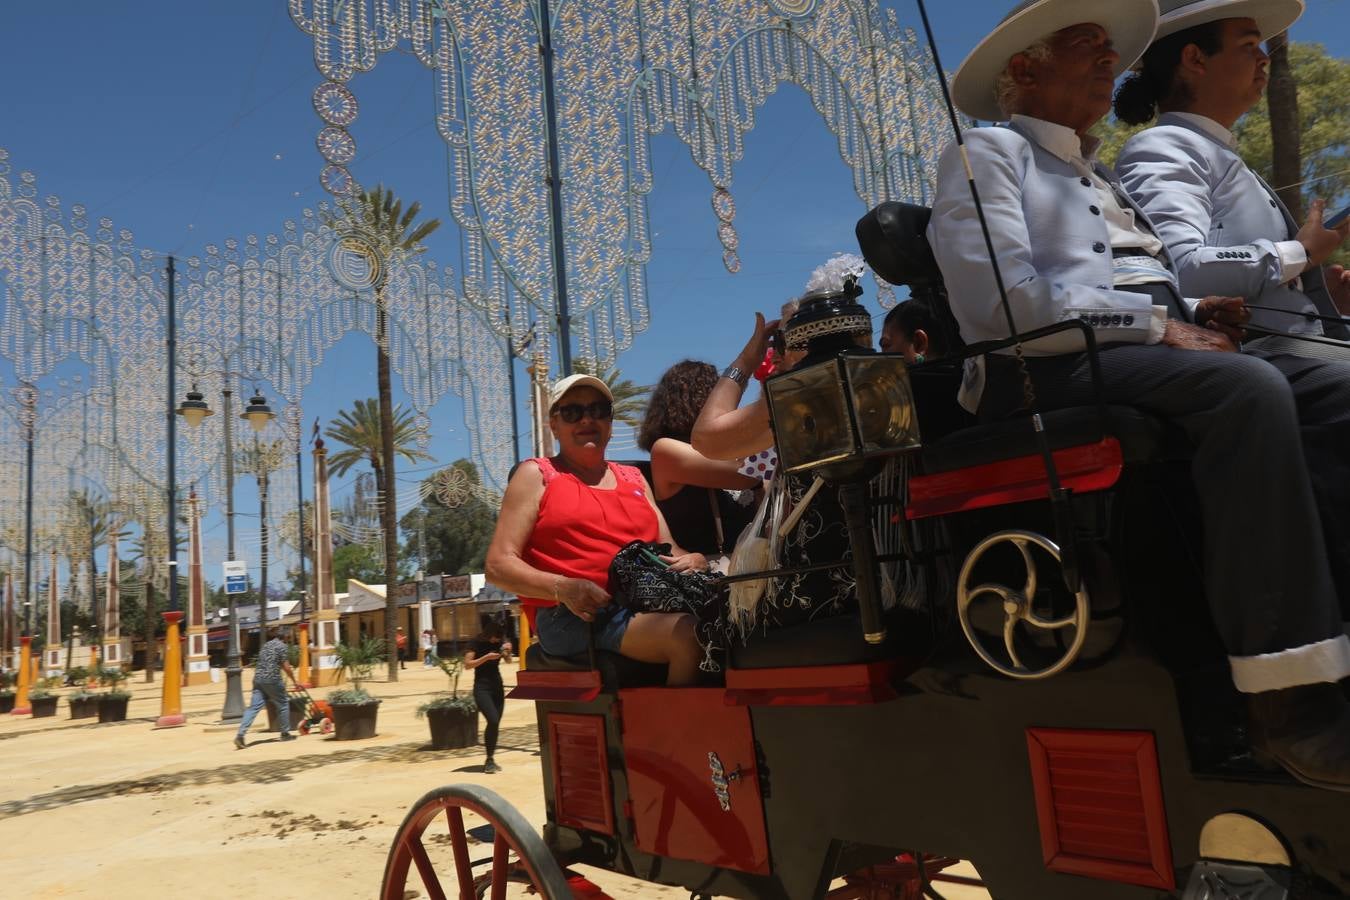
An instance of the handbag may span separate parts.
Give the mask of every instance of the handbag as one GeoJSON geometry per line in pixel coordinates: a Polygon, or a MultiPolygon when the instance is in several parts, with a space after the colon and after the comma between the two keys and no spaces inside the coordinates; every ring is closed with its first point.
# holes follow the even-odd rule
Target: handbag
{"type": "MultiPolygon", "coordinates": [[[[777,523],[782,513],[782,478],[770,480],[765,496],[752,520],[739,537],[730,556],[727,574],[733,576],[770,570],[774,567],[774,543],[770,538],[777,530],[777,523]]],[[[744,634],[753,628],[758,606],[768,585],[769,579],[752,579],[732,583],[729,587],[728,608],[728,620],[744,634]]]]}
{"type": "Polygon", "coordinates": [[[609,568],[609,589],[614,604],[636,613],[686,613],[696,618],[696,635],[704,654],[700,669],[707,672],[721,671],[714,655],[723,648],[720,579],[718,574],[705,570],[673,572],[659,557],[671,553],[670,544],[656,544],[638,540],[628,543],[617,552],[609,568]]]}

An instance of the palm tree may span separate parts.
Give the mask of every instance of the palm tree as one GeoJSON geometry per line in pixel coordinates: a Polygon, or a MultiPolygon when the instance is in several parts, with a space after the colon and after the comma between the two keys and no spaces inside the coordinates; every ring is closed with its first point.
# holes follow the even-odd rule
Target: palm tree
{"type": "MultiPolygon", "coordinates": [[[[97,547],[106,543],[114,530],[115,517],[110,503],[87,490],[72,491],[68,499],[67,516],[70,526],[69,532],[75,540],[79,541],[88,552],[89,568],[89,613],[96,631],[103,626],[98,611],[97,567],[95,552],[97,547]]],[[[126,532],[118,531],[118,538],[125,538],[126,532]]]]}
{"type": "Polygon", "coordinates": [[[617,367],[611,366],[606,368],[591,360],[579,359],[573,361],[573,369],[575,374],[591,375],[599,378],[609,386],[613,397],[614,419],[635,428],[640,425],[645,412],[651,387],[639,385],[624,377],[617,367]]]}
{"type": "Polygon", "coordinates": [[[375,400],[356,400],[353,411],[342,410],[325,431],[325,436],[347,447],[329,456],[330,473],[340,477],[357,464],[364,461],[370,464],[378,487],[383,487],[380,509],[384,541],[386,597],[386,637],[391,680],[397,680],[398,661],[395,630],[397,615],[397,533],[392,548],[389,541],[391,523],[397,528],[397,515],[392,485],[395,459],[400,456],[410,462],[433,460],[432,456],[417,448],[413,413],[399,405],[391,411],[389,428],[381,428],[384,416],[375,400]]]}
{"type": "MultiPolygon", "coordinates": [[[[382,525],[384,536],[387,594],[386,639],[390,680],[397,681],[398,673],[395,627],[396,605],[393,588],[396,584],[398,543],[395,483],[395,428],[388,347],[388,308],[385,295],[386,281],[382,278],[375,284],[377,365],[379,409],[379,427],[383,459],[388,462],[379,485],[384,498],[382,525]]],[[[420,210],[420,202],[413,202],[404,212],[402,202],[380,184],[372,190],[362,190],[353,199],[339,202],[342,217],[329,217],[328,224],[337,229],[358,228],[372,239],[383,264],[400,255],[414,255],[424,252],[423,241],[441,225],[438,219],[430,219],[414,224],[420,210]]]]}
{"type": "Polygon", "coordinates": [[[238,451],[237,468],[254,476],[259,488],[260,522],[260,575],[258,595],[259,623],[259,633],[265,641],[267,626],[267,600],[270,541],[270,531],[268,517],[268,497],[270,474],[278,470],[287,459],[287,442],[281,439],[261,440],[255,434],[252,446],[246,445],[238,451]]]}

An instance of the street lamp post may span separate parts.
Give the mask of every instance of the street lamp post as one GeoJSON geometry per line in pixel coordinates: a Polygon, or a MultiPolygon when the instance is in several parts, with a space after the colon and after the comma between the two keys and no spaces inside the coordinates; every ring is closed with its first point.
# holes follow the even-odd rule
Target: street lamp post
{"type": "Polygon", "coordinates": [[[176,329],[175,258],[169,255],[166,268],[166,339],[167,369],[166,422],[167,516],[166,527],[169,581],[168,588],[169,610],[163,614],[166,624],[163,690],[160,716],[156,723],[157,728],[179,727],[186,724],[181,701],[182,673],[182,650],[179,640],[179,623],[183,616],[178,605],[177,549],[176,544],[176,442],[178,407],[176,397],[176,329]]]}
{"type": "Polygon", "coordinates": [[[264,458],[258,436],[275,417],[264,396],[256,390],[240,417],[248,422],[254,433],[254,473],[258,483],[260,508],[260,540],[259,633],[261,639],[265,639],[267,619],[268,544],[270,536],[267,521],[268,488],[270,468],[269,461],[264,458]]]}

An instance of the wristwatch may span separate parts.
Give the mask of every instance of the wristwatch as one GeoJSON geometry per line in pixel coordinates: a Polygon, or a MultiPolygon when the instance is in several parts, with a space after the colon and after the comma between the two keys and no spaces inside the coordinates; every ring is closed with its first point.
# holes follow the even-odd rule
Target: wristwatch
{"type": "Polygon", "coordinates": [[[749,373],[743,371],[737,366],[733,364],[729,366],[721,372],[721,377],[730,379],[736,383],[742,388],[745,388],[749,380],[749,373]]]}

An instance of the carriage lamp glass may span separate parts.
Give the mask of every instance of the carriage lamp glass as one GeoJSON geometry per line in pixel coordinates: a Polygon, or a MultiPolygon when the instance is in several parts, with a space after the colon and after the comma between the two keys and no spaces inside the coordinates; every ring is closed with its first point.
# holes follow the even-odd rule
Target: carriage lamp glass
{"type": "Polygon", "coordinates": [[[190,426],[195,427],[200,426],[204,419],[214,414],[204,399],[203,394],[194,388],[187,393],[185,399],[176,410],[179,415],[183,416],[190,426]]]}
{"type": "Polygon", "coordinates": [[[265,398],[259,393],[254,394],[240,418],[247,420],[254,433],[261,433],[266,426],[275,416],[265,398]]]}
{"type": "Polygon", "coordinates": [[[904,355],[844,352],[834,358],[768,379],[766,389],[780,466],[786,472],[797,473],[829,466],[841,473],[851,461],[860,465],[871,459],[920,447],[921,443],[904,355]]]}

